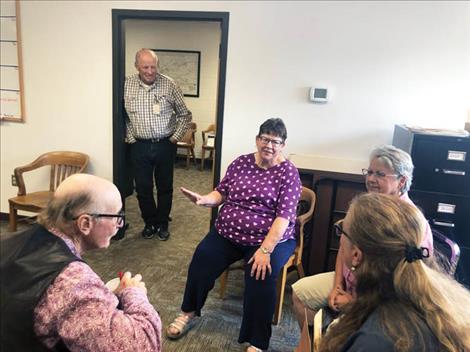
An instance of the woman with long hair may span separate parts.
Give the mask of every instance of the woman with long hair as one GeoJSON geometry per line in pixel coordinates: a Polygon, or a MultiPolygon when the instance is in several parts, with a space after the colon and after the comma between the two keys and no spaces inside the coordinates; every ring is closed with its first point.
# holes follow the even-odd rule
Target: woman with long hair
{"type": "Polygon", "coordinates": [[[422,262],[429,254],[428,250],[421,245],[426,225],[426,220],[416,207],[396,197],[375,193],[367,193],[354,198],[344,221],[334,225],[340,238],[343,261],[355,274],[357,280],[356,298],[344,307],[343,314],[338,323],[331,327],[321,342],[320,351],[456,351],[470,351],[470,292],[447,274],[434,269],[422,262]]]}
{"type": "MultiPolygon", "coordinates": [[[[293,307],[300,326],[302,327],[306,310],[309,324],[313,324],[313,317],[319,309],[327,307],[336,312],[341,312],[343,307],[354,299],[355,295],[356,279],[354,273],[345,265],[341,256],[341,247],[336,258],[335,271],[318,274],[300,279],[292,285],[293,293],[292,292],[293,307]]],[[[374,149],[370,155],[369,167],[362,170],[365,180],[365,185],[368,192],[385,194],[393,196],[413,205],[412,201],[408,196],[408,191],[411,187],[414,166],[410,155],[404,151],[390,145],[386,145],[374,149]]],[[[420,245],[427,248],[432,258],[433,252],[433,239],[431,230],[426,221],[426,229],[420,245]]]]}

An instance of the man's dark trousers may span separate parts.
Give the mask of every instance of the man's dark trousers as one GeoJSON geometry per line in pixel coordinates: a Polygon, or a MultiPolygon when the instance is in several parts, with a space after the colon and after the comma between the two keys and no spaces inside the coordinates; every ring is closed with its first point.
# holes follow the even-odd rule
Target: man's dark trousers
{"type": "Polygon", "coordinates": [[[177,146],[173,143],[168,138],[157,140],[137,140],[131,147],[131,156],[134,169],[135,184],[141,215],[146,225],[167,226],[168,220],[172,205],[173,185],[174,164],[176,156],[177,146]],[[154,183],[154,178],[157,191],[157,204],[153,195],[154,183]]]}

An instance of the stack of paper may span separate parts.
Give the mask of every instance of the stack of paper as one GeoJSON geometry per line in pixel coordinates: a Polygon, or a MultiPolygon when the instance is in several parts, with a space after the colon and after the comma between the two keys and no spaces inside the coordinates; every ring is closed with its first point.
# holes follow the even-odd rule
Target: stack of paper
{"type": "Polygon", "coordinates": [[[438,135],[447,136],[464,137],[468,137],[470,134],[468,131],[464,130],[443,129],[433,128],[427,128],[416,126],[406,126],[409,130],[415,133],[426,134],[438,135]]]}

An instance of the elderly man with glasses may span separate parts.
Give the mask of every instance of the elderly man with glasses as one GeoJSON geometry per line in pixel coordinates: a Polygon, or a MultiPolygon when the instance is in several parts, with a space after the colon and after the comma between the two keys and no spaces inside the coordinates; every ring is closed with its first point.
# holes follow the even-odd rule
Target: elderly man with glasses
{"type": "Polygon", "coordinates": [[[83,174],[75,174],[66,179],[57,189],[46,210],[39,215],[38,224],[23,232],[10,235],[1,242],[1,336],[1,351],[43,351],[47,350],[88,351],[143,351],[161,351],[161,320],[154,308],[148,301],[145,284],[139,274],[132,277],[129,272],[125,273],[116,289],[112,293],[80,256],[87,250],[108,247],[111,239],[123,224],[123,213],[120,193],[111,182],[95,176],[83,174]]]}

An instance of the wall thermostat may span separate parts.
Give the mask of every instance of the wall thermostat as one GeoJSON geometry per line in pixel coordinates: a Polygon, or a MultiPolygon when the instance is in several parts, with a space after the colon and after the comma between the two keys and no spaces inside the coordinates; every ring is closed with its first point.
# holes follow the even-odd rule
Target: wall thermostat
{"type": "Polygon", "coordinates": [[[312,87],[311,89],[310,87],[309,100],[315,103],[326,103],[328,100],[328,92],[326,88],[316,88],[312,87]]]}

